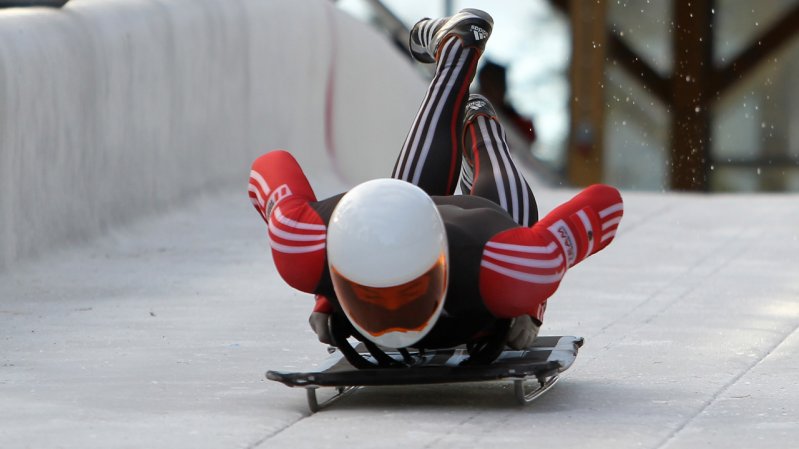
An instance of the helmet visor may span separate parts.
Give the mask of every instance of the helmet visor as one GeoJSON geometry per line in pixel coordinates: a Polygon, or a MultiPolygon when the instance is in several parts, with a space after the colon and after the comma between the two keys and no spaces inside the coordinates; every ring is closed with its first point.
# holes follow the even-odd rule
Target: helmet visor
{"type": "Polygon", "coordinates": [[[384,287],[372,287],[357,283],[343,276],[331,265],[331,274],[337,297],[350,321],[359,329],[369,334],[363,336],[372,339],[390,332],[427,332],[437,317],[447,289],[447,273],[446,258],[443,253],[426,272],[411,281],[396,286],[384,287]]]}

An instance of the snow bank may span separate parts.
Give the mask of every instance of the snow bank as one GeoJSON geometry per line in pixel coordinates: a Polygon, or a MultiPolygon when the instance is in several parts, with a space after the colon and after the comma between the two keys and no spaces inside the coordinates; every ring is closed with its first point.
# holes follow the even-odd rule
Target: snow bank
{"type": "Polygon", "coordinates": [[[260,153],[279,146],[295,153],[319,188],[387,174],[421,98],[425,85],[411,65],[386,41],[369,28],[338,11],[326,0],[116,0],[79,0],[59,10],[36,8],[0,10],[0,268],[66,244],[83,241],[137,218],[169,210],[201,194],[246,184],[250,161],[260,153]]]}

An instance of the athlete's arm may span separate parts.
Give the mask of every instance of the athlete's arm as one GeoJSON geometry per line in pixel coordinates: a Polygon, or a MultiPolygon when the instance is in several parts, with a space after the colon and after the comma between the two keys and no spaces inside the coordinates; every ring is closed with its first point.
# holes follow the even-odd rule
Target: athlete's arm
{"type": "Polygon", "coordinates": [[[323,275],[325,269],[326,225],[311,204],[316,202],[316,197],[307,179],[296,160],[287,151],[277,150],[268,153],[256,159],[252,166],[249,187],[249,195],[254,206],[268,225],[269,240],[275,265],[282,278],[292,287],[305,292],[314,293],[323,275]]]}
{"type": "Polygon", "coordinates": [[[480,277],[480,292],[487,308],[497,317],[508,318],[529,315],[541,321],[547,300],[556,290],[567,269],[604,248],[613,240],[623,213],[623,203],[619,193],[613,186],[595,185],[586,189],[569,201],[552,211],[543,219],[531,227],[519,227],[500,232],[486,243],[481,260],[480,277]]]}

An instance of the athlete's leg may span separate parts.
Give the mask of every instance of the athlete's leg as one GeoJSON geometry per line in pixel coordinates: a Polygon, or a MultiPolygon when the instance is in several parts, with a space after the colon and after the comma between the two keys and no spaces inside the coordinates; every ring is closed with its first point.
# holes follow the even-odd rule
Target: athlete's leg
{"type": "Polygon", "coordinates": [[[463,124],[463,108],[468,95],[468,89],[475,75],[476,66],[492,28],[493,22],[488,14],[475,10],[464,10],[450,18],[435,20],[425,19],[416,24],[411,32],[411,51],[415,58],[424,62],[436,62],[436,71],[396,162],[392,177],[410,182],[420,187],[431,195],[447,195],[453,193],[457,184],[461,160],[460,140],[463,124]]]}
{"type": "Polygon", "coordinates": [[[512,159],[505,137],[504,129],[498,120],[491,104],[482,95],[472,94],[466,105],[464,132],[463,137],[464,159],[461,172],[461,190],[466,194],[480,196],[493,201],[505,209],[518,224],[527,227],[538,221],[537,205],[531,189],[512,159]]]}

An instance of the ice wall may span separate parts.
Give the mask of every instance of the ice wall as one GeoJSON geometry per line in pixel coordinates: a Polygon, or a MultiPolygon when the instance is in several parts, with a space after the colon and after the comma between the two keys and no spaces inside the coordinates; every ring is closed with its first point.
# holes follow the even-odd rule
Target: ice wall
{"type": "Polygon", "coordinates": [[[373,30],[336,10],[327,0],[74,0],[62,9],[0,9],[0,268],[67,244],[83,241],[133,220],[174,208],[197,196],[239,186],[244,200],[250,160],[271,148],[284,148],[294,152],[318,190],[387,174],[424,91],[424,83],[407,60],[373,30]]]}

